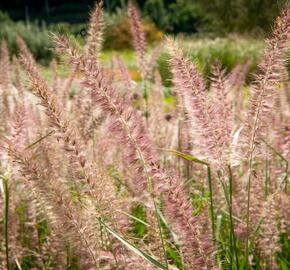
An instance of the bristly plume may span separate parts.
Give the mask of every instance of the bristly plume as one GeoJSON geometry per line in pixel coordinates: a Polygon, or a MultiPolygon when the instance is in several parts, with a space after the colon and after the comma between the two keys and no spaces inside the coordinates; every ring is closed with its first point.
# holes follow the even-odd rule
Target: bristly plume
{"type": "Polygon", "coordinates": [[[10,58],[8,49],[7,44],[5,40],[4,39],[1,43],[0,72],[0,89],[1,91],[3,108],[5,108],[5,111],[1,112],[8,116],[10,115],[10,108],[11,104],[9,104],[9,98],[11,86],[12,85],[10,76],[11,76],[10,72],[11,72],[10,62],[10,58]]]}
{"type": "Polygon", "coordinates": [[[181,50],[173,40],[168,39],[168,43],[171,55],[171,60],[174,84],[182,106],[186,111],[190,120],[191,130],[193,133],[192,138],[194,138],[194,145],[195,155],[204,158],[208,158],[214,163],[216,162],[215,155],[215,148],[218,138],[212,125],[212,121],[216,116],[210,103],[206,93],[205,83],[203,78],[197,69],[195,65],[186,58],[181,50]]]}
{"type": "Polygon", "coordinates": [[[171,222],[173,222],[174,226],[180,237],[181,244],[181,248],[188,269],[216,269],[216,263],[214,257],[214,250],[215,250],[212,239],[210,239],[210,233],[204,225],[210,221],[206,220],[202,220],[202,216],[193,216],[193,209],[187,193],[182,185],[181,181],[175,173],[173,176],[166,179],[167,191],[166,189],[164,198],[165,202],[165,211],[171,222]]]}
{"type": "Polygon", "coordinates": [[[243,88],[246,82],[247,77],[252,64],[253,63],[249,60],[245,62],[246,63],[236,65],[236,67],[227,75],[227,79],[229,83],[232,97],[233,108],[235,117],[236,118],[240,115],[243,109],[244,102],[243,101],[244,96],[243,95],[243,88]]]}
{"type": "MultiPolygon", "coordinates": [[[[46,113],[50,120],[51,126],[55,128],[59,135],[63,140],[66,144],[66,150],[74,154],[70,156],[80,165],[81,170],[85,169],[86,159],[83,153],[81,144],[77,138],[75,130],[66,119],[62,118],[62,110],[55,97],[51,89],[40,75],[36,65],[32,57],[26,57],[25,52],[20,51],[23,53],[20,60],[22,65],[26,71],[28,75],[33,88],[33,92],[40,100],[42,106],[46,109],[46,113]]],[[[85,175],[85,180],[89,182],[89,175],[85,175]]]]}
{"type": "Polygon", "coordinates": [[[242,64],[238,64],[231,70],[227,76],[226,76],[230,86],[231,90],[237,91],[241,91],[243,89],[241,89],[246,81],[247,76],[252,64],[253,63],[249,60],[246,61],[246,62],[242,64]]]}
{"type": "Polygon", "coordinates": [[[25,139],[26,131],[26,111],[24,106],[23,105],[19,105],[16,110],[14,114],[14,118],[13,125],[11,133],[13,143],[14,143],[16,148],[19,149],[23,150],[25,146],[26,138],[25,139]]]}
{"type": "Polygon", "coordinates": [[[56,39],[57,48],[59,52],[66,53],[69,57],[69,61],[78,65],[84,77],[83,83],[91,92],[92,101],[100,106],[104,112],[110,115],[111,119],[111,131],[115,134],[119,136],[122,141],[128,143],[128,150],[126,158],[132,166],[136,175],[136,186],[143,190],[147,185],[146,176],[144,179],[144,173],[147,174],[151,171],[149,164],[155,164],[156,159],[156,155],[149,146],[150,142],[143,120],[137,114],[133,112],[128,103],[125,99],[120,97],[115,89],[114,89],[110,79],[105,74],[105,69],[98,64],[93,58],[85,56],[80,56],[65,37],[61,37],[56,39]]]}
{"type": "Polygon", "coordinates": [[[86,47],[87,45],[86,51],[90,56],[94,56],[98,58],[102,48],[103,38],[104,21],[103,14],[103,1],[98,2],[100,3],[96,3],[94,10],[91,14],[90,19],[87,42],[86,47]]]}
{"type": "Polygon", "coordinates": [[[128,11],[130,19],[131,27],[131,31],[133,39],[133,42],[134,48],[138,56],[138,58],[139,64],[141,68],[139,69],[142,71],[144,67],[144,63],[145,55],[147,47],[147,43],[144,31],[143,32],[142,25],[140,15],[138,10],[136,6],[130,1],[129,0],[128,7],[128,11]]]}
{"type": "Polygon", "coordinates": [[[54,58],[51,62],[51,69],[53,76],[53,78],[52,89],[55,94],[59,94],[60,91],[59,86],[59,77],[57,69],[58,69],[58,64],[56,60],[54,58]]]}
{"type": "Polygon", "coordinates": [[[119,57],[116,57],[115,60],[119,70],[121,74],[120,74],[125,87],[126,87],[126,90],[131,92],[132,91],[134,87],[132,79],[129,73],[129,71],[127,67],[125,62],[119,57]]]}
{"type": "Polygon", "coordinates": [[[233,114],[231,101],[228,95],[230,90],[230,86],[228,80],[226,79],[225,72],[219,63],[213,66],[211,81],[212,100],[213,104],[212,108],[212,112],[216,117],[211,120],[211,125],[212,133],[214,133],[216,141],[212,141],[212,145],[214,145],[214,158],[217,162],[220,168],[228,164],[232,161],[231,158],[231,148],[233,128],[233,114]]]}
{"type": "Polygon", "coordinates": [[[286,8],[282,14],[282,16],[277,18],[275,27],[272,38],[266,40],[266,47],[262,61],[259,65],[259,72],[256,76],[256,83],[252,86],[253,90],[253,94],[250,101],[250,106],[247,114],[247,118],[245,128],[243,132],[244,143],[247,150],[247,155],[244,155],[250,158],[259,152],[259,147],[264,128],[268,125],[268,121],[267,116],[273,105],[272,98],[274,96],[276,88],[282,77],[280,72],[283,72],[285,63],[285,56],[287,49],[287,43],[289,39],[290,23],[290,10],[286,8]]]}
{"type": "Polygon", "coordinates": [[[23,38],[19,36],[18,35],[16,39],[17,43],[17,44],[22,55],[26,58],[31,62],[34,62],[33,56],[28,48],[26,43],[23,39],[23,38]]]}
{"type": "Polygon", "coordinates": [[[164,48],[164,43],[162,42],[157,46],[155,47],[151,53],[150,58],[146,59],[147,60],[146,63],[144,74],[144,78],[147,79],[152,79],[152,78],[154,75],[153,71],[157,64],[157,61],[164,48]]]}
{"type": "Polygon", "coordinates": [[[194,64],[187,59],[186,58],[176,42],[168,38],[167,40],[171,56],[171,60],[170,62],[173,68],[173,79],[176,90],[179,96],[180,102],[187,112],[193,116],[195,113],[201,120],[204,116],[202,115],[198,116],[199,112],[198,109],[203,115],[205,111],[204,107],[206,107],[204,93],[205,95],[205,83],[201,75],[198,71],[194,64]],[[192,102],[196,102],[201,103],[196,108],[196,113],[193,108],[192,102]]]}
{"type": "Polygon", "coordinates": [[[67,237],[72,240],[71,243],[74,244],[79,243],[78,247],[82,256],[84,256],[87,266],[92,267],[98,267],[97,257],[99,252],[97,248],[98,241],[92,237],[93,231],[89,231],[88,223],[87,220],[82,217],[80,209],[75,207],[70,194],[60,183],[59,179],[48,179],[44,174],[40,172],[38,166],[34,163],[30,157],[21,152],[10,142],[9,149],[9,154],[22,176],[26,179],[26,183],[40,204],[44,213],[53,229],[55,233],[57,233],[61,240],[65,243],[67,237]]]}
{"type": "Polygon", "coordinates": [[[110,131],[119,136],[120,140],[128,145],[127,150],[126,159],[131,166],[136,174],[136,180],[138,179],[136,186],[144,189],[147,185],[146,175],[151,172],[150,164],[156,164],[156,157],[150,146],[151,142],[150,141],[149,136],[141,117],[134,113],[125,100],[117,95],[116,91],[112,86],[110,82],[105,75],[103,68],[91,65],[90,67],[87,66],[85,70],[86,74],[85,75],[84,85],[90,89],[91,89],[91,93],[93,102],[101,106],[104,111],[110,115],[111,118],[110,131]]]}
{"type": "Polygon", "coordinates": [[[1,58],[0,63],[1,63],[0,68],[0,84],[3,88],[7,88],[12,85],[11,84],[10,71],[11,71],[10,60],[9,51],[7,45],[7,43],[4,39],[1,43],[1,55],[0,53],[1,58]]]}
{"type": "Polygon", "coordinates": [[[21,103],[24,104],[24,94],[25,88],[24,84],[22,80],[19,61],[18,60],[16,56],[13,57],[13,62],[15,77],[15,86],[18,92],[20,99],[21,103]]]}

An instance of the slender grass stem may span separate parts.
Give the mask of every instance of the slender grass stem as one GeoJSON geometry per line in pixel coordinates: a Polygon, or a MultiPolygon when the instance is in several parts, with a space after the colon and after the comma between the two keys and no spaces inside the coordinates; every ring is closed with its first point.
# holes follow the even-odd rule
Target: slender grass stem
{"type": "Polygon", "coordinates": [[[252,169],[252,165],[253,167],[252,161],[253,163],[252,157],[252,153],[251,156],[249,160],[249,175],[247,185],[247,203],[246,222],[246,248],[245,252],[246,268],[244,269],[248,269],[248,265],[249,247],[249,243],[250,225],[250,202],[251,196],[250,198],[251,192],[251,187],[252,169]]]}
{"type": "Polygon", "coordinates": [[[45,135],[41,137],[31,144],[26,147],[25,150],[26,150],[34,146],[43,140],[51,135],[56,131],[54,130],[51,131],[45,135]]]}
{"type": "Polygon", "coordinates": [[[5,204],[5,210],[4,229],[5,237],[5,250],[6,264],[7,270],[11,269],[10,268],[9,261],[9,235],[8,231],[9,213],[9,186],[8,179],[3,177],[2,179],[4,183],[5,204]]]}
{"type": "MultiPolygon", "coordinates": [[[[182,141],[181,135],[182,131],[181,130],[181,122],[179,118],[178,120],[178,126],[177,124],[178,132],[178,151],[182,152],[180,151],[182,151],[181,146],[181,139],[182,141]]],[[[181,171],[180,160],[181,159],[178,155],[177,160],[177,165],[179,176],[181,175],[181,171]]]]}
{"type": "Polygon", "coordinates": [[[269,174],[269,161],[267,158],[265,161],[265,196],[268,196],[269,190],[269,177],[270,179],[269,174]]]}
{"type": "Polygon", "coordinates": [[[149,115],[148,106],[149,108],[148,103],[148,92],[146,84],[146,81],[147,80],[143,79],[142,84],[143,93],[144,103],[144,111],[147,127],[149,124],[149,115]]]}
{"type": "Polygon", "coordinates": [[[284,187],[285,193],[287,190],[288,183],[289,179],[288,181],[289,171],[289,163],[287,159],[272,146],[266,141],[263,138],[262,140],[268,148],[272,150],[277,156],[279,156],[282,161],[285,162],[285,175],[282,182],[285,186],[284,187]]]}
{"type": "Polygon", "coordinates": [[[233,247],[235,256],[236,268],[238,270],[239,270],[239,264],[237,251],[236,240],[234,229],[233,217],[232,212],[232,196],[233,192],[232,185],[233,177],[232,172],[230,164],[228,167],[229,173],[229,207],[230,221],[231,233],[231,237],[233,241],[233,247]]]}
{"type": "Polygon", "coordinates": [[[213,199],[212,183],[211,170],[210,166],[207,166],[207,175],[209,188],[210,202],[210,207],[211,219],[212,227],[212,231],[213,241],[215,238],[215,229],[214,216],[213,199]]]}
{"type": "Polygon", "coordinates": [[[156,199],[153,193],[153,185],[151,177],[149,175],[147,170],[146,169],[146,174],[148,185],[148,190],[151,195],[152,201],[153,201],[155,216],[157,220],[158,224],[158,227],[162,249],[165,263],[166,269],[169,269],[167,258],[166,249],[165,250],[164,240],[162,232],[161,223],[160,217],[158,213],[158,207],[156,201],[156,199]]]}
{"type": "Polygon", "coordinates": [[[168,270],[169,268],[168,262],[167,258],[167,255],[164,242],[164,238],[162,232],[161,222],[160,217],[158,213],[158,209],[157,204],[155,198],[153,199],[154,207],[154,208],[158,224],[159,233],[160,237],[161,245],[162,245],[162,249],[164,256],[165,265],[168,270]]]}

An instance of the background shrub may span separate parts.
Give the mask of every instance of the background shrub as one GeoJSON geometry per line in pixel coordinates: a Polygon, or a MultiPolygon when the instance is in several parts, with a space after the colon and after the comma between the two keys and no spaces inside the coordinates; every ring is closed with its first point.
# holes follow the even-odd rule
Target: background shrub
{"type": "MultiPolygon", "coordinates": [[[[211,66],[217,61],[221,63],[224,69],[229,71],[239,63],[244,63],[248,60],[252,61],[251,65],[250,74],[255,71],[260,56],[263,51],[264,43],[260,41],[250,38],[243,38],[235,36],[227,38],[209,38],[195,39],[183,38],[180,42],[189,58],[193,61],[195,61],[200,71],[207,77],[211,74],[211,66]]],[[[164,83],[167,87],[172,84],[171,79],[171,75],[169,61],[169,55],[164,53],[159,59],[158,63],[158,67],[164,83]]]]}
{"type": "Polygon", "coordinates": [[[52,59],[53,55],[52,48],[52,44],[51,40],[49,36],[49,32],[45,25],[40,26],[35,22],[23,23],[25,22],[15,22],[11,21],[8,15],[0,13],[0,40],[4,39],[8,42],[8,46],[11,54],[17,54],[18,48],[16,42],[16,37],[21,36],[25,41],[36,59],[37,60],[44,64],[48,63],[52,59]]]}
{"type": "MultiPolygon", "coordinates": [[[[106,18],[106,22],[107,26],[105,32],[105,36],[104,49],[113,49],[117,50],[124,49],[132,49],[132,41],[130,29],[130,24],[129,19],[125,11],[126,10],[119,10],[113,14],[107,14],[106,18]]],[[[147,41],[152,44],[161,40],[164,34],[159,30],[157,28],[149,19],[145,19],[142,21],[143,29],[146,34],[147,41]]]]}
{"type": "MultiPolygon", "coordinates": [[[[0,40],[4,39],[7,40],[11,55],[16,54],[18,50],[15,37],[20,36],[24,39],[37,61],[41,62],[43,64],[49,63],[53,56],[53,51],[52,49],[53,45],[49,36],[50,32],[53,32],[73,36],[83,43],[86,36],[87,29],[85,24],[71,24],[63,22],[62,23],[45,25],[44,21],[41,26],[38,21],[32,22],[13,22],[6,13],[0,12],[0,40]]],[[[129,20],[125,12],[121,10],[115,14],[106,16],[105,19],[107,27],[104,36],[104,49],[112,49],[117,50],[132,49],[132,39],[131,37],[129,20]]],[[[143,22],[144,30],[149,43],[154,43],[160,41],[164,34],[159,30],[156,27],[152,22],[146,19],[143,22]]]]}

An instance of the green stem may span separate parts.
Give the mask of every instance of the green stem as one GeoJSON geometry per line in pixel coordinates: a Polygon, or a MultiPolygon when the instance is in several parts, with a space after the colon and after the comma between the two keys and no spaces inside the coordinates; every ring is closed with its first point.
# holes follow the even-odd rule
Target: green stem
{"type": "Polygon", "coordinates": [[[9,188],[8,179],[2,178],[4,183],[5,201],[5,218],[4,222],[5,230],[5,250],[6,260],[7,270],[9,270],[9,246],[8,229],[8,225],[9,207],[9,188]]]}
{"type": "Polygon", "coordinates": [[[249,175],[247,185],[247,205],[246,222],[246,249],[245,253],[246,267],[245,269],[248,269],[248,265],[249,247],[249,243],[250,225],[250,204],[251,186],[252,168],[252,153],[251,156],[249,160],[249,175]]]}
{"type": "Polygon", "coordinates": [[[233,241],[234,252],[235,256],[236,265],[236,269],[239,270],[239,264],[237,251],[236,240],[234,229],[233,217],[232,214],[232,192],[233,194],[232,185],[233,178],[232,173],[231,167],[229,164],[228,168],[229,172],[229,207],[230,220],[231,232],[231,237],[233,241]]]}
{"type": "Polygon", "coordinates": [[[56,131],[54,130],[51,131],[45,135],[41,137],[31,144],[24,149],[26,150],[34,146],[43,140],[51,135],[56,131]]]}
{"type": "Polygon", "coordinates": [[[158,223],[159,233],[162,247],[163,255],[164,253],[164,258],[166,269],[169,269],[169,267],[167,259],[167,255],[164,242],[164,238],[162,232],[161,222],[160,217],[158,213],[158,209],[157,204],[155,198],[153,198],[154,207],[155,213],[158,223]]]}
{"type": "Polygon", "coordinates": [[[143,91],[143,96],[145,104],[144,105],[145,109],[144,107],[144,111],[147,127],[149,123],[149,118],[148,103],[148,93],[146,85],[146,80],[143,79],[142,85],[143,91]]]}
{"type": "Polygon", "coordinates": [[[269,190],[269,161],[270,160],[266,159],[265,164],[265,196],[268,196],[269,190]]]}
{"type": "MultiPolygon", "coordinates": [[[[178,151],[182,152],[180,151],[182,151],[181,146],[181,125],[180,121],[181,122],[179,118],[178,121],[178,127],[177,125],[178,129],[178,151]]],[[[179,176],[181,176],[181,172],[180,159],[181,159],[178,155],[177,160],[177,164],[179,176]]]]}
{"type": "Polygon", "coordinates": [[[215,238],[215,231],[214,216],[213,199],[212,183],[211,172],[210,166],[207,166],[207,175],[209,188],[210,202],[211,221],[212,225],[212,231],[213,241],[215,238]]]}
{"type": "Polygon", "coordinates": [[[272,150],[275,154],[281,158],[281,160],[285,162],[285,176],[282,182],[282,183],[286,184],[285,185],[284,189],[286,193],[287,189],[288,182],[289,168],[289,163],[287,159],[273,147],[266,141],[263,138],[262,140],[268,148],[272,150]]]}

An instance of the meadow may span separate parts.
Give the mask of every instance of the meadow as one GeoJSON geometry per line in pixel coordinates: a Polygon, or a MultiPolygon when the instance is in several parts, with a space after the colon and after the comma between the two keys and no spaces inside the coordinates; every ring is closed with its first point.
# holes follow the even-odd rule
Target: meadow
{"type": "Polygon", "coordinates": [[[0,67],[0,268],[10,270],[45,269],[77,270],[96,269],[112,269],[137,270],[146,269],[183,270],[206,269],[263,270],[290,269],[290,195],[289,174],[290,128],[289,55],[290,13],[289,4],[282,10],[266,40],[243,36],[232,35],[225,37],[200,37],[166,36],[141,19],[138,8],[129,1],[127,13],[114,19],[118,22],[123,19],[126,23],[120,28],[108,24],[101,3],[94,7],[84,36],[73,35],[82,31],[83,25],[70,30],[68,25],[40,27],[35,24],[14,23],[0,13],[0,32],[1,42],[0,67]]]}

